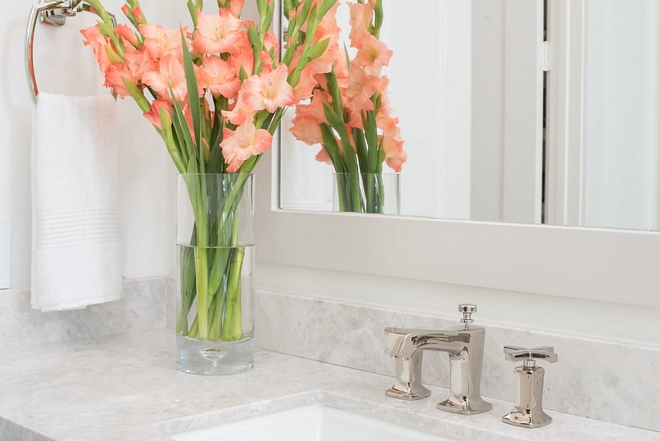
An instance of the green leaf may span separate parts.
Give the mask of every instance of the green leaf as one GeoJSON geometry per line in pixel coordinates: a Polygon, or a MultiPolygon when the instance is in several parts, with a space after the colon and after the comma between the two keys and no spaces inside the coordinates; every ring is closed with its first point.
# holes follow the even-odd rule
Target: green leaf
{"type": "Polygon", "coordinates": [[[145,98],[141,88],[134,83],[130,81],[125,77],[122,77],[122,79],[129,92],[140,108],[143,112],[147,113],[151,110],[151,106],[147,99],[145,98]]]}
{"type": "Polygon", "coordinates": [[[189,50],[188,50],[183,29],[181,28],[181,34],[183,57],[185,74],[188,93],[188,99],[192,117],[196,144],[199,149],[200,166],[203,173],[204,165],[203,143],[201,133],[200,110],[200,105],[199,90],[189,50]]]}
{"type": "Polygon", "coordinates": [[[382,0],[377,0],[375,6],[374,10],[375,14],[374,25],[374,30],[373,34],[378,40],[383,21],[384,14],[383,9],[382,0]]]}
{"type": "Polygon", "coordinates": [[[179,146],[175,141],[173,136],[171,120],[165,109],[161,107],[159,113],[162,130],[159,131],[166,145],[166,147],[179,173],[185,173],[186,169],[179,146]]]}
{"type": "Polygon", "coordinates": [[[320,57],[327,49],[329,45],[330,39],[329,37],[318,42],[313,44],[307,52],[306,55],[308,59],[308,62],[320,57]]]}
{"type": "Polygon", "coordinates": [[[242,65],[239,70],[239,78],[243,83],[248,77],[248,75],[246,71],[242,65]]]}
{"type": "Polygon", "coordinates": [[[197,9],[196,4],[192,1],[194,0],[188,0],[187,3],[187,7],[193,23],[195,30],[197,27],[197,9]]]}
{"type": "Polygon", "coordinates": [[[261,50],[263,46],[258,32],[256,28],[251,24],[247,28],[248,34],[248,38],[255,52],[256,57],[261,50]]]}
{"type": "Polygon", "coordinates": [[[329,125],[322,123],[320,126],[323,139],[323,145],[331,160],[335,169],[336,173],[344,173],[344,167],[340,157],[339,146],[337,142],[333,132],[329,125]]]}
{"type": "Polygon", "coordinates": [[[170,88],[170,91],[173,101],[174,114],[172,120],[173,124],[178,140],[183,142],[186,148],[186,155],[188,158],[188,165],[189,167],[191,162],[196,162],[197,151],[188,129],[183,113],[179,104],[174,98],[173,92],[170,88]]]}
{"type": "Polygon", "coordinates": [[[366,138],[368,146],[368,167],[366,171],[368,173],[375,173],[378,167],[379,147],[375,113],[374,111],[368,111],[363,113],[363,124],[365,131],[366,138]]]}
{"type": "Polygon", "coordinates": [[[267,12],[268,2],[268,0],[256,0],[257,9],[260,16],[261,17],[265,16],[267,12]]]}
{"type": "Polygon", "coordinates": [[[260,55],[260,53],[263,49],[261,38],[255,27],[253,25],[249,25],[247,31],[249,40],[253,49],[254,58],[254,62],[253,75],[260,75],[262,68],[262,61],[260,55]]]}
{"type": "Polygon", "coordinates": [[[210,173],[224,173],[224,159],[221,148],[217,144],[212,150],[208,163],[207,172],[210,173]]]}
{"type": "Polygon", "coordinates": [[[292,0],[284,0],[284,15],[287,20],[289,16],[291,11],[294,10],[294,6],[293,5],[292,0]]]}
{"type": "Polygon", "coordinates": [[[324,17],[327,13],[334,5],[337,1],[338,0],[323,0],[319,9],[319,13],[317,14],[321,17],[324,17]]]}
{"type": "Polygon", "coordinates": [[[341,95],[341,91],[339,87],[338,82],[335,71],[334,67],[333,65],[332,71],[326,74],[327,84],[328,82],[328,88],[333,100],[333,107],[338,116],[343,114],[343,103],[341,95]]]}
{"type": "Polygon", "coordinates": [[[287,80],[290,85],[295,88],[300,80],[301,73],[308,63],[322,55],[326,50],[329,44],[330,39],[328,38],[305,48],[301,57],[293,72],[288,76],[287,80]]]}
{"type": "Polygon", "coordinates": [[[364,131],[358,128],[353,128],[352,130],[353,138],[355,142],[356,151],[358,159],[359,164],[360,172],[367,173],[369,169],[368,166],[368,160],[367,145],[365,139],[365,135],[364,131]]]}
{"type": "Polygon", "coordinates": [[[333,108],[324,103],[323,106],[326,118],[334,130],[336,130],[339,135],[341,141],[343,157],[345,166],[345,172],[350,173],[358,173],[358,167],[355,148],[353,146],[350,142],[347,128],[342,117],[335,112],[333,108]]]}

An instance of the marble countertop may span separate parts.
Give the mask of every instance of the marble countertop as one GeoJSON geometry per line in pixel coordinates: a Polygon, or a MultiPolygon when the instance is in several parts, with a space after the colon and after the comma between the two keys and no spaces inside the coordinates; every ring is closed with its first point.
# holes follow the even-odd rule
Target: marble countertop
{"type": "Polygon", "coordinates": [[[551,425],[531,431],[502,424],[501,417],[511,409],[511,403],[489,399],[495,406],[490,413],[468,417],[444,413],[434,407],[447,395],[446,389],[432,388],[432,398],[414,402],[403,402],[385,397],[384,391],[392,385],[392,378],[262,350],[257,350],[254,370],[245,374],[223,377],[204,377],[179,373],[174,368],[174,331],[161,329],[107,337],[10,349],[0,351],[0,436],[1,440],[58,441],[81,440],[104,441],[169,441],[171,434],[309,404],[323,404],[374,417],[396,424],[459,439],[496,441],[501,440],[659,440],[660,433],[631,428],[549,411],[554,420],[551,425]]]}

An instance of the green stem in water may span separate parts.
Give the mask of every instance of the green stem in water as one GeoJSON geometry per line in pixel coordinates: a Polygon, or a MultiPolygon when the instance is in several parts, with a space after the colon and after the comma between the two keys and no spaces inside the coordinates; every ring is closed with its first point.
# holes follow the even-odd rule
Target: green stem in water
{"type": "Polygon", "coordinates": [[[227,341],[237,341],[243,338],[242,328],[241,305],[241,278],[242,266],[245,254],[245,247],[233,248],[233,251],[230,266],[227,294],[227,308],[225,316],[225,320],[222,331],[222,340],[227,341]]]}
{"type": "Polygon", "coordinates": [[[360,178],[359,174],[355,173],[351,173],[349,186],[351,193],[352,201],[351,211],[356,212],[363,212],[362,201],[362,197],[360,187],[360,178]]]}
{"type": "Polygon", "coordinates": [[[198,175],[200,181],[199,192],[196,199],[195,213],[197,237],[195,260],[196,288],[198,300],[198,305],[199,339],[204,340],[208,338],[208,249],[208,215],[206,207],[206,197],[207,193],[206,178],[205,174],[198,175]]]}
{"type": "Polygon", "coordinates": [[[193,324],[191,325],[190,330],[188,333],[188,337],[191,338],[196,338],[198,334],[198,318],[197,315],[193,321],[193,324]]]}

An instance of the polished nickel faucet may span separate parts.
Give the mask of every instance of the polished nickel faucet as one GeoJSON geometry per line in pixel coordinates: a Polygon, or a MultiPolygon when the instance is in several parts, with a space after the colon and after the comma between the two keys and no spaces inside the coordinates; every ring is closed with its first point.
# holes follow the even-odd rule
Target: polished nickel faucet
{"type": "Polygon", "coordinates": [[[552,347],[539,347],[530,349],[510,346],[504,346],[504,352],[506,361],[522,361],[524,365],[514,368],[514,409],[502,418],[503,422],[519,427],[532,428],[542,427],[551,423],[553,419],[543,411],[542,401],[544,378],[544,369],[535,365],[537,360],[553,363],[557,362],[557,355],[552,347]]]}
{"type": "Polygon", "coordinates": [[[458,414],[471,415],[487,412],[492,409],[492,405],[481,398],[480,386],[485,337],[485,328],[469,326],[473,321],[471,314],[477,311],[476,305],[461,304],[458,311],[464,313],[461,321],[464,325],[451,330],[406,329],[389,327],[385,329],[386,340],[386,352],[396,360],[396,378],[394,386],[386,391],[386,396],[406,400],[417,400],[430,396],[431,392],[422,385],[421,378],[422,357],[425,350],[434,350],[448,353],[450,362],[450,394],[448,398],[437,405],[438,409],[458,414]]]}

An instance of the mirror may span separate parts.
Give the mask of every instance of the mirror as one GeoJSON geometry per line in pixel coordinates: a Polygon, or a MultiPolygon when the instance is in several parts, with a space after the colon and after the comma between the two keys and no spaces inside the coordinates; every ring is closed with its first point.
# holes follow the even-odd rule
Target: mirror
{"type": "MultiPolygon", "coordinates": [[[[644,0],[631,4],[614,0],[585,0],[580,22],[570,32],[563,30],[552,0],[442,0],[418,0],[402,2],[383,0],[384,20],[380,38],[394,53],[384,72],[390,79],[390,104],[398,118],[408,160],[402,167],[400,214],[435,218],[651,230],[660,230],[660,132],[657,122],[660,115],[660,0],[644,0]],[[556,97],[571,101],[570,107],[556,97]]],[[[333,167],[314,160],[321,146],[311,147],[295,139],[289,131],[294,112],[289,113],[283,123],[280,153],[280,207],[286,210],[333,211],[333,167]]],[[[347,43],[349,8],[342,4],[337,15],[347,43]]]]}

